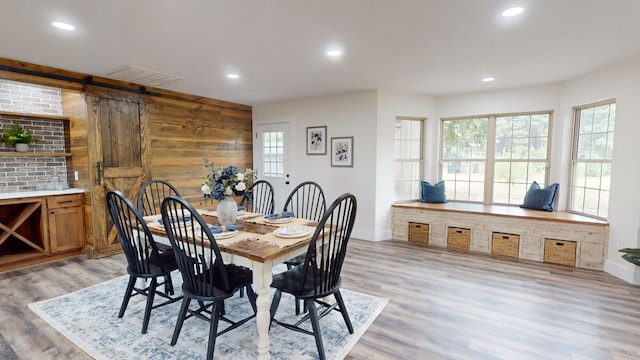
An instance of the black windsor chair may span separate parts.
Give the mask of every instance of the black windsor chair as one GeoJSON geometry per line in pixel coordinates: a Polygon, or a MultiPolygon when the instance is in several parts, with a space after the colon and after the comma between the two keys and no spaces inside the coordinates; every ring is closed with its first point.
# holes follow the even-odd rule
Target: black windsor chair
{"type": "Polygon", "coordinates": [[[289,329],[310,335],[314,335],[320,359],[325,359],[319,320],[333,310],[340,311],[350,334],[354,332],[351,322],[340,291],[341,281],[340,273],[346,254],[348,241],[352,231],[356,214],[357,206],[356,197],[348,193],[342,195],[332,203],[318,225],[311,240],[303,263],[279,274],[274,275],[271,287],[275,288],[271,309],[271,320],[289,329]],[[308,312],[304,317],[294,324],[287,324],[274,319],[283,292],[293,295],[297,299],[303,300],[308,312]],[[298,325],[310,319],[313,331],[308,331],[298,325]],[[333,294],[336,301],[333,305],[322,301],[322,298],[333,294]],[[322,305],[317,309],[315,303],[322,305]]]}
{"type": "MultiPolygon", "coordinates": [[[[316,182],[310,181],[306,181],[301,183],[292,190],[285,202],[283,211],[292,211],[296,217],[307,219],[317,222],[321,220],[326,210],[326,199],[322,188],[316,182]]],[[[300,264],[304,261],[304,255],[301,255],[284,262],[288,269],[300,264]]],[[[296,314],[300,314],[300,302],[296,300],[295,304],[296,314]]]]}
{"type": "Polygon", "coordinates": [[[156,180],[149,180],[142,185],[137,196],[137,206],[144,216],[160,214],[162,202],[165,198],[172,195],[181,196],[178,190],[171,184],[165,180],[154,179],[156,180]]]}
{"type": "Polygon", "coordinates": [[[129,277],[129,282],[117,317],[122,318],[131,297],[135,295],[143,295],[147,298],[141,333],[146,334],[152,309],[178,301],[183,297],[172,298],[174,291],[170,273],[178,268],[173,251],[160,252],[141,213],[123,193],[117,190],[108,192],[106,197],[110,214],[115,226],[128,263],[127,270],[129,277]],[[144,279],[145,283],[150,280],[149,286],[143,288],[136,287],[136,283],[139,278],[144,279]],[[167,299],[164,302],[154,305],[155,294],[167,299]],[[165,287],[164,292],[157,289],[161,284],[165,287]],[[158,278],[164,278],[164,282],[158,282],[158,278]]]}
{"type": "MultiPolygon", "coordinates": [[[[136,204],[143,216],[155,215],[160,214],[162,202],[165,198],[172,195],[181,196],[178,190],[166,180],[153,179],[144,183],[138,192],[136,204]]],[[[160,251],[166,251],[171,250],[171,246],[160,243],[159,242],[157,245],[160,251]]]]}
{"type": "Polygon", "coordinates": [[[174,196],[170,196],[163,201],[161,213],[164,225],[175,254],[179,269],[183,278],[182,288],[184,296],[172,338],[171,345],[176,344],[184,322],[188,318],[194,316],[209,322],[209,334],[207,352],[207,359],[213,359],[216,337],[240,326],[255,316],[256,310],[255,300],[256,296],[251,286],[252,282],[252,273],[250,269],[232,264],[224,264],[221,254],[211,230],[198,213],[188,202],[181,198],[174,196]],[[226,317],[221,310],[224,305],[224,300],[231,297],[241,288],[245,288],[253,311],[251,315],[243,319],[234,321],[226,317]],[[223,330],[218,332],[219,319],[231,324],[223,330]],[[200,306],[195,310],[189,308],[191,300],[196,300],[200,306]],[[189,217],[191,221],[179,221],[189,217]]]}
{"type": "Polygon", "coordinates": [[[240,202],[239,206],[244,206],[244,210],[251,212],[268,215],[273,213],[275,207],[274,202],[274,193],[273,186],[265,180],[258,180],[253,183],[245,192],[240,202]]]}

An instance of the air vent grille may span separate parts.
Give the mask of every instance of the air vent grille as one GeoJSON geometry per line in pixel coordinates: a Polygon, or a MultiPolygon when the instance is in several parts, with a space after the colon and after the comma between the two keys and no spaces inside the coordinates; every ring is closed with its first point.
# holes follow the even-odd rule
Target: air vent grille
{"type": "Polygon", "coordinates": [[[158,86],[183,79],[182,78],[150,70],[135,66],[129,65],[129,66],[106,75],[106,77],[138,84],[153,86],[158,86]]]}

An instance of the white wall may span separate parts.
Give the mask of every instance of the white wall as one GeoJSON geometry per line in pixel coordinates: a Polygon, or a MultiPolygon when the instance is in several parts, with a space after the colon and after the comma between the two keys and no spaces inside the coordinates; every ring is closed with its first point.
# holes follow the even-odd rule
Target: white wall
{"type": "Polygon", "coordinates": [[[376,111],[377,91],[364,91],[354,93],[342,94],[253,106],[253,121],[254,125],[287,121],[292,123],[292,135],[295,139],[294,146],[294,163],[291,184],[291,190],[297,184],[306,180],[316,181],[323,187],[328,205],[342,193],[349,192],[355,195],[358,201],[358,211],[352,236],[361,239],[373,239],[375,235],[376,181],[376,128],[377,118],[376,111]],[[327,126],[327,138],[350,136],[354,136],[354,167],[330,167],[330,142],[327,143],[328,155],[306,155],[306,126],[327,126]]]}
{"type": "Polygon", "coordinates": [[[640,164],[637,159],[640,149],[640,68],[640,58],[635,60],[612,66],[582,77],[560,84],[468,94],[436,97],[437,118],[447,117],[529,111],[554,110],[552,152],[550,172],[550,182],[560,183],[559,210],[567,209],[569,182],[573,112],[574,107],[616,97],[617,106],[615,138],[612,169],[612,179],[609,210],[610,236],[605,271],[628,281],[640,283],[640,274],[637,267],[621,259],[618,249],[625,247],[640,247],[640,192],[636,191],[638,179],[640,179],[640,164]]]}
{"type": "Polygon", "coordinates": [[[573,107],[615,97],[617,102],[616,126],[609,213],[610,237],[605,271],[628,281],[640,283],[640,272],[637,267],[622,260],[618,249],[624,247],[640,247],[640,192],[636,191],[640,168],[637,158],[640,150],[640,58],[612,66],[567,82],[522,88],[436,97],[379,90],[336,95],[255,106],[253,110],[254,125],[291,120],[295,125],[294,135],[301,140],[296,142],[295,181],[314,179],[324,187],[329,199],[333,199],[347,190],[358,196],[359,206],[354,237],[370,240],[380,240],[391,238],[390,214],[392,178],[388,173],[393,167],[393,124],[396,116],[427,117],[425,167],[425,180],[437,181],[439,137],[439,119],[445,117],[548,110],[554,110],[552,132],[553,136],[550,181],[560,183],[559,210],[567,209],[568,196],[573,107]],[[331,168],[329,156],[305,156],[305,140],[306,126],[328,125],[328,137],[343,136],[354,136],[354,168],[331,168]]]}
{"type": "Polygon", "coordinates": [[[608,256],[605,266],[605,271],[631,282],[640,283],[638,267],[623,260],[617,249],[625,247],[640,248],[639,228],[640,224],[640,191],[637,190],[640,177],[640,163],[638,159],[640,152],[640,85],[640,58],[627,62],[598,71],[586,76],[567,82],[563,90],[562,104],[565,108],[605,99],[616,98],[616,122],[612,169],[612,178],[608,221],[610,225],[608,256]]]}
{"type": "MultiPolygon", "coordinates": [[[[376,148],[377,177],[376,190],[375,240],[384,240],[391,239],[391,206],[394,200],[393,196],[394,178],[392,173],[394,169],[394,148],[395,120],[397,116],[422,118],[426,118],[425,132],[425,148],[436,148],[432,145],[437,143],[437,134],[426,130],[433,123],[438,123],[435,114],[435,97],[431,96],[397,92],[380,90],[378,94],[378,102],[377,106],[378,112],[378,130],[376,148]]],[[[425,157],[425,164],[438,160],[425,157]]]]}
{"type": "MultiPolygon", "coordinates": [[[[535,111],[554,111],[554,116],[551,131],[553,137],[551,147],[552,151],[549,183],[556,182],[560,184],[558,207],[562,210],[566,209],[566,202],[568,185],[568,172],[564,171],[562,166],[568,166],[563,163],[562,157],[570,156],[570,146],[564,139],[571,137],[571,129],[565,127],[564,111],[560,106],[562,87],[559,83],[541,86],[531,87],[444,96],[436,97],[437,115],[438,119],[454,117],[535,111]]],[[[428,169],[429,173],[437,174],[437,162],[431,162],[432,166],[428,169]]],[[[430,131],[439,132],[439,124],[435,123],[430,131]]]]}
{"type": "Polygon", "coordinates": [[[254,125],[287,121],[294,124],[293,134],[295,138],[293,186],[301,181],[310,180],[317,182],[324,188],[328,203],[344,192],[352,192],[358,198],[358,213],[353,235],[356,238],[374,241],[391,239],[391,205],[393,201],[393,177],[391,173],[394,167],[393,143],[395,118],[399,116],[422,117],[434,122],[435,114],[435,98],[430,96],[384,91],[364,91],[358,92],[253,106],[253,119],[254,125]],[[327,137],[354,136],[354,168],[330,167],[330,156],[306,156],[306,127],[327,125],[327,137]]]}

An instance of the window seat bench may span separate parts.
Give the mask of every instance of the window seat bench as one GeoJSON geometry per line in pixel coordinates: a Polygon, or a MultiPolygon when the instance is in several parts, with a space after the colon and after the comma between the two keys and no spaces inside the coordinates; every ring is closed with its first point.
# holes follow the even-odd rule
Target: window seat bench
{"type": "Polygon", "coordinates": [[[416,242],[432,245],[522,259],[559,264],[603,271],[604,262],[606,258],[609,232],[609,224],[604,221],[563,211],[549,212],[525,209],[516,206],[488,205],[453,202],[441,204],[414,202],[393,204],[392,239],[416,242]]]}

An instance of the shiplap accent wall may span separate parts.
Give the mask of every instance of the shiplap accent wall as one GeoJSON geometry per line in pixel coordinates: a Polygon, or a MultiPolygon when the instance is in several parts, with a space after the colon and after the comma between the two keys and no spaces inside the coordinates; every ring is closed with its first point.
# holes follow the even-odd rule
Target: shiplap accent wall
{"type": "MultiPolygon", "coordinates": [[[[15,192],[36,190],[55,175],[60,176],[62,180],[67,178],[65,156],[56,157],[30,157],[20,156],[17,152],[15,156],[6,156],[0,157],[0,192],[15,192]]],[[[5,80],[0,80],[0,111],[11,112],[61,116],[63,113],[61,91],[58,89],[5,80]]],[[[65,152],[64,125],[61,121],[42,119],[25,118],[18,115],[14,116],[0,115],[0,129],[11,126],[15,122],[28,129],[42,140],[34,144],[30,144],[30,148],[37,152],[65,152]]],[[[0,148],[1,152],[14,152],[13,146],[2,144],[0,148]]]]}

